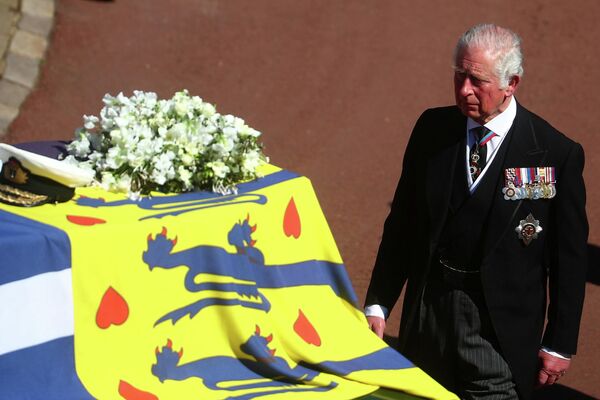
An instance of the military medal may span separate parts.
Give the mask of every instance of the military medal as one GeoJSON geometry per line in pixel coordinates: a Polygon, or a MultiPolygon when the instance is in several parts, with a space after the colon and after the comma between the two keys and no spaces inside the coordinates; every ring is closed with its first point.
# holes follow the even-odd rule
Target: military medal
{"type": "Polygon", "coordinates": [[[543,230],[539,223],[539,220],[536,220],[531,213],[524,220],[520,220],[519,225],[515,229],[518,235],[518,238],[523,241],[524,245],[529,245],[532,240],[538,238],[538,233],[543,230]]]}
{"type": "Polygon", "coordinates": [[[503,188],[502,191],[505,200],[516,200],[517,193],[517,189],[512,182],[509,182],[506,187],[503,188]]]}
{"type": "Polygon", "coordinates": [[[505,200],[516,200],[529,199],[533,200],[540,199],[552,199],[556,194],[555,167],[529,167],[527,168],[509,168],[505,169],[505,185],[502,190],[505,200]]]}

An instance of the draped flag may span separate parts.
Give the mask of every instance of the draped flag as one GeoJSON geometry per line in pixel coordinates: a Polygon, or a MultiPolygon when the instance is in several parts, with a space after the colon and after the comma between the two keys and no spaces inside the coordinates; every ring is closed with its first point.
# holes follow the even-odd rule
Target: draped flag
{"type": "Polygon", "coordinates": [[[264,178],[241,184],[237,194],[223,196],[205,192],[152,196],[136,202],[95,188],[78,189],[74,201],[29,209],[0,205],[0,249],[3,255],[0,272],[0,398],[165,400],[172,399],[257,399],[273,396],[279,399],[350,399],[366,396],[381,387],[406,394],[405,398],[457,399],[453,395],[370,332],[309,179],[267,165],[264,178]]]}

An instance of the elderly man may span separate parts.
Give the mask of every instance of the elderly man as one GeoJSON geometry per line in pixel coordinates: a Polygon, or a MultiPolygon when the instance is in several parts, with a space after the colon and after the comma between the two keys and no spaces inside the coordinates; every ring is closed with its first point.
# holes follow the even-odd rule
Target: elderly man
{"type": "Polygon", "coordinates": [[[428,109],[417,121],[405,153],[402,173],[387,220],[366,299],[366,313],[371,329],[381,337],[385,327],[385,318],[406,285],[399,340],[400,351],[441,383],[464,399],[529,399],[535,386],[553,384],[565,373],[575,352],[585,288],[588,225],[585,210],[585,190],[582,175],[584,161],[583,148],[516,102],[514,95],[523,74],[520,38],[509,30],[493,25],[478,25],[468,30],[459,40],[454,55],[454,81],[456,106],[428,109]]]}

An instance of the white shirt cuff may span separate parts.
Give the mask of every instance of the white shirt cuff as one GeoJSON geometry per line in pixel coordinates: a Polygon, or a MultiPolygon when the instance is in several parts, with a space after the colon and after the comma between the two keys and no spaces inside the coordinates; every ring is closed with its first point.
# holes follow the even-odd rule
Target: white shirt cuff
{"type": "Polygon", "coordinates": [[[388,310],[386,307],[380,305],[374,304],[375,305],[370,305],[365,307],[365,315],[368,316],[372,316],[379,317],[387,320],[388,310]]]}
{"type": "Polygon", "coordinates": [[[557,352],[551,350],[551,349],[544,347],[542,347],[541,350],[551,355],[562,359],[569,360],[571,359],[571,357],[566,355],[566,354],[557,353],[557,352]]]}

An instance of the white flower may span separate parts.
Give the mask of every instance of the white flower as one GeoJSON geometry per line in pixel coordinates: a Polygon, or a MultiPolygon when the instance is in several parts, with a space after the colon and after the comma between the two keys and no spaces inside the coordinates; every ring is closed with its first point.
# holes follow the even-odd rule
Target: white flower
{"type": "Polygon", "coordinates": [[[151,178],[152,180],[159,185],[162,185],[166,183],[167,179],[167,172],[161,169],[156,168],[152,171],[151,178]]]}
{"type": "Polygon", "coordinates": [[[122,175],[117,178],[115,185],[115,187],[116,191],[120,192],[124,192],[126,193],[130,191],[131,183],[131,177],[128,175],[122,175]]]}
{"type": "Polygon", "coordinates": [[[179,178],[184,184],[186,188],[192,187],[191,186],[191,179],[193,175],[188,169],[183,166],[179,166],[177,170],[177,174],[179,178]]]}
{"type": "Polygon", "coordinates": [[[226,115],[222,117],[223,119],[223,123],[227,126],[233,126],[235,121],[235,117],[232,115],[226,115]]]}
{"type": "Polygon", "coordinates": [[[215,161],[207,164],[212,170],[215,176],[219,178],[224,178],[229,171],[229,167],[224,164],[223,162],[219,161],[215,161]]]}
{"type": "Polygon", "coordinates": [[[223,132],[224,136],[233,141],[237,140],[238,132],[236,128],[228,126],[223,129],[223,132]]]}
{"type": "Polygon", "coordinates": [[[113,147],[108,150],[106,157],[106,163],[108,167],[113,169],[117,169],[126,161],[127,157],[127,152],[125,149],[118,147],[113,147]]]}
{"type": "Polygon", "coordinates": [[[258,131],[246,125],[245,125],[239,129],[238,132],[241,137],[251,136],[252,137],[257,137],[261,135],[261,132],[258,131]]]}
{"type": "Polygon", "coordinates": [[[167,140],[171,140],[174,142],[176,142],[180,140],[185,137],[187,130],[186,124],[179,122],[181,123],[177,123],[171,127],[172,128],[166,131],[165,137],[167,140]]]}
{"type": "Polygon", "coordinates": [[[131,99],[130,99],[127,97],[121,92],[117,95],[116,100],[118,105],[123,105],[127,106],[132,104],[131,99]]]}
{"type": "Polygon", "coordinates": [[[81,158],[86,156],[90,151],[90,142],[87,136],[83,132],[79,136],[79,140],[75,140],[70,143],[67,147],[71,154],[77,157],[81,158]]]}
{"type": "Polygon", "coordinates": [[[125,116],[115,118],[115,123],[118,127],[122,128],[126,128],[131,122],[131,120],[129,116],[125,115],[125,116]]]}
{"type": "Polygon", "coordinates": [[[215,108],[212,104],[208,103],[204,103],[203,107],[202,108],[202,114],[207,117],[211,117],[216,113],[216,109],[215,108]]]}
{"type": "Polygon", "coordinates": [[[245,173],[246,172],[251,172],[255,170],[261,163],[260,154],[256,151],[250,151],[243,156],[242,160],[242,167],[245,173]]]}
{"type": "Polygon", "coordinates": [[[111,141],[113,144],[117,144],[122,142],[123,137],[122,133],[123,133],[121,129],[114,129],[109,132],[109,136],[111,137],[111,141]]]}
{"type": "Polygon", "coordinates": [[[187,115],[191,110],[191,105],[188,99],[182,99],[177,101],[176,101],[174,105],[174,109],[177,115],[181,117],[183,117],[187,115]]]}
{"type": "Polygon", "coordinates": [[[189,153],[185,153],[181,156],[181,160],[184,166],[191,166],[194,162],[194,156],[189,153]]]}
{"type": "Polygon", "coordinates": [[[222,157],[225,157],[229,155],[234,146],[234,144],[233,140],[229,138],[224,137],[220,139],[219,140],[219,141],[211,145],[211,148],[218,154],[222,157]]]}
{"type": "Polygon", "coordinates": [[[85,115],[83,116],[84,124],[84,128],[88,130],[93,130],[99,122],[99,118],[95,116],[89,116],[85,115]]]}
{"type": "Polygon", "coordinates": [[[150,138],[142,138],[137,144],[137,148],[133,149],[132,153],[139,154],[145,158],[152,157],[156,153],[160,153],[162,149],[162,145],[163,141],[159,139],[157,140],[153,140],[150,138]]]}
{"type": "Polygon", "coordinates": [[[211,122],[213,121],[208,121],[207,120],[206,125],[202,125],[199,129],[199,133],[202,135],[206,135],[212,138],[213,137],[212,135],[218,131],[218,129],[216,125],[211,122]]]}
{"type": "Polygon", "coordinates": [[[101,173],[100,185],[104,190],[111,191],[115,189],[116,181],[115,176],[110,172],[106,171],[101,173]]]}
{"type": "Polygon", "coordinates": [[[191,99],[191,106],[192,106],[194,110],[198,110],[198,111],[202,112],[205,103],[203,101],[199,96],[193,96],[191,99]]]}
{"type": "Polygon", "coordinates": [[[172,161],[175,156],[173,152],[171,151],[166,151],[154,157],[154,158],[153,162],[156,169],[163,170],[167,170],[171,165],[172,167],[172,161]]]}

